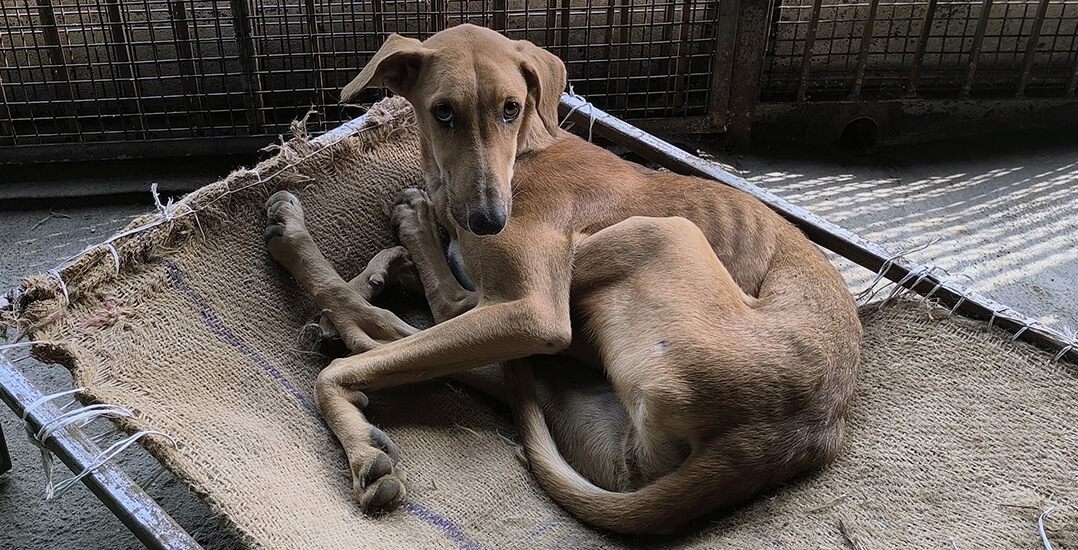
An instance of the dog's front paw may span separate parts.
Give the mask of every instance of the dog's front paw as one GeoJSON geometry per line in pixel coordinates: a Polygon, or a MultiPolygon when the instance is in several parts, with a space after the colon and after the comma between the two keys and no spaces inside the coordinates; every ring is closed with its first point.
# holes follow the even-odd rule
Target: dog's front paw
{"type": "Polygon", "coordinates": [[[362,454],[366,459],[351,461],[350,466],[353,476],[353,485],[356,498],[364,512],[371,515],[377,515],[389,512],[398,507],[406,495],[404,471],[399,467],[399,451],[396,445],[386,434],[376,427],[372,427],[370,437],[373,447],[367,452],[362,454]]]}
{"type": "Polygon", "coordinates": [[[278,262],[287,263],[298,248],[311,238],[307,231],[299,198],[287,191],[280,191],[269,197],[266,204],[267,212],[267,226],[263,235],[270,253],[278,262]]]}
{"type": "Polygon", "coordinates": [[[391,219],[401,241],[407,246],[417,236],[421,235],[429,237],[428,233],[433,234],[433,204],[425,191],[415,188],[402,190],[391,212],[391,219]]]}

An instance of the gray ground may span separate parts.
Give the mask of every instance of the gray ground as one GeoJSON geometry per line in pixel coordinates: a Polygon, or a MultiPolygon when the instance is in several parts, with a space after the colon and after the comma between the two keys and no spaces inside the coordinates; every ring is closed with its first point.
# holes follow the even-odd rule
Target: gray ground
{"type": "MultiPolygon", "coordinates": [[[[871,157],[766,153],[731,156],[716,152],[713,158],[751,180],[894,251],[910,249],[940,236],[940,241],[908,256],[915,262],[935,265],[968,278],[974,289],[1052,326],[1078,328],[1078,230],[1078,149],[1071,143],[1049,143],[1019,151],[997,147],[927,148],[871,157]]],[[[80,484],[55,501],[43,501],[44,482],[38,452],[26,442],[19,420],[0,409],[0,421],[9,442],[15,469],[0,479],[0,548],[41,549],[64,548],[132,548],[140,545],[80,484]]],[[[80,206],[43,201],[18,211],[0,211],[0,288],[13,287],[20,275],[45,271],[90,243],[99,242],[133,215],[148,210],[146,205],[80,206]]],[[[228,548],[234,544],[205,507],[166,473],[149,483],[158,470],[157,464],[140,449],[131,449],[119,463],[187,529],[209,548],[228,548]]],[[[27,376],[47,394],[70,387],[70,377],[62,368],[21,361],[27,376]]],[[[146,184],[164,177],[176,188],[205,183],[213,179],[202,173],[147,176],[146,184]]],[[[854,290],[860,290],[874,275],[844,262],[840,267],[854,290]]],[[[109,188],[115,181],[88,178],[75,183],[98,189],[109,188]]]]}

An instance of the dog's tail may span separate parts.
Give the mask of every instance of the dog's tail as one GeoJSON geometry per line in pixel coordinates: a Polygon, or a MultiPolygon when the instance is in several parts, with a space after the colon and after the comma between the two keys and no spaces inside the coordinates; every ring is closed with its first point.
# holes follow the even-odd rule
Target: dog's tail
{"type": "Polygon", "coordinates": [[[531,367],[521,361],[505,363],[505,380],[517,427],[524,444],[530,466],[543,489],[558,503],[584,522],[615,532],[633,534],[666,532],[726,502],[734,502],[746,496],[746,487],[738,487],[731,472],[722,472],[721,466],[705,460],[703,452],[695,451],[675,470],[634,492],[612,492],[596,486],[573,469],[558,450],[538,401],[531,367]]]}

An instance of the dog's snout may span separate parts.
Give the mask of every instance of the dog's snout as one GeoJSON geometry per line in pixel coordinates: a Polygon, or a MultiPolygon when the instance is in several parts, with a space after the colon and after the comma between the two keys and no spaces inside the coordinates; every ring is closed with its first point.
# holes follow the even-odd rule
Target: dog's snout
{"type": "Polygon", "coordinates": [[[486,209],[477,209],[470,211],[468,219],[468,229],[472,232],[478,235],[491,235],[499,233],[505,226],[507,219],[505,210],[499,207],[493,207],[486,209]]]}

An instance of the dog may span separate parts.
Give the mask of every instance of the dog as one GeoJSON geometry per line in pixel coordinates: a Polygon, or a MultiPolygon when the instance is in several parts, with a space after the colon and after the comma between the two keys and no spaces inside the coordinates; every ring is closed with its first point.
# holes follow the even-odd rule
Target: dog
{"type": "Polygon", "coordinates": [[[503,363],[503,380],[486,381],[486,390],[503,395],[512,406],[528,465],[546,493],[585,523],[619,533],[663,533],[707,512],[730,507],[803,472],[830,464],[840,450],[859,360],[861,328],[853,301],[840,275],[799,230],[749,195],[704,179],[651,171],[559,129],[558,102],[567,80],[563,61],[529,42],[512,40],[482,27],[459,25],[420,41],[393,34],[341,94],[344,102],[369,86],[384,86],[407,99],[415,110],[426,191],[406,190],[391,214],[403,246],[381,252],[355,280],[346,283],[328,264],[305,229],[300,199],[284,191],[269,198],[266,237],[270,252],[316,300],[354,355],[333,360],[316,378],[316,405],[348,455],[357,501],[370,514],[394,509],[406,493],[397,447],[362,414],[367,392],[503,363]],[[419,331],[368,300],[393,283],[422,287],[437,324],[419,331]]]}

